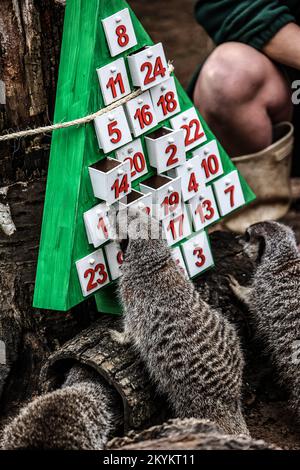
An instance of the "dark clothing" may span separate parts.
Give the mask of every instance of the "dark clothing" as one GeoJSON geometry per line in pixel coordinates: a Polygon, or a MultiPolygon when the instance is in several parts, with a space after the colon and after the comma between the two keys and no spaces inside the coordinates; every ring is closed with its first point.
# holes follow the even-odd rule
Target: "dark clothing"
{"type": "Polygon", "coordinates": [[[198,0],[195,7],[195,12],[197,20],[212,38],[217,45],[229,41],[238,41],[249,45],[259,50],[261,50],[265,45],[282,27],[291,22],[299,22],[300,18],[300,0],[243,0],[239,1],[235,0],[198,0]]]}

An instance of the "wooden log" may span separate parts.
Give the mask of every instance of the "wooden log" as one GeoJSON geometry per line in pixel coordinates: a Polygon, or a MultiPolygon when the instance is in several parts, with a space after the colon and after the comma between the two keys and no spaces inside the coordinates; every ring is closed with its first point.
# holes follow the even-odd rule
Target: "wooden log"
{"type": "MultiPolygon", "coordinates": [[[[0,0],[0,23],[1,37],[0,60],[0,133],[11,130],[26,129],[27,126],[34,127],[48,124],[53,115],[62,30],[64,7],[49,0],[0,0]]],[[[0,186],[13,183],[19,180],[28,181],[29,177],[41,175],[47,170],[49,150],[49,137],[39,136],[39,137],[1,144],[0,153],[0,186]]]]}
{"type": "Polygon", "coordinates": [[[72,363],[77,362],[85,366],[93,367],[108,383],[114,387],[121,399],[123,404],[124,428],[125,433],[132,429],[140,429],[154,422],[163,418],[168,408],[163,398],[159,397],[142,363],[132,347],[117,342],[111,334],[111,330],[122,331],[122,320],[108,316],[103,316],[100,320],[68,342],[58,351],[51,356],[42,370],[41,377],[41,387],[43,391],[48,392],[59,387],[63,380],[64,375],[72,363]]]}
{"type": "Polygon", "coordinates": [[[111,450],[170,450],[174,451],[179,450],[267,450],[279,450],[279,448],[262,440],[254,440],[247,436],[232,436],[224,434],[215,424],[205,420],[199,420],[189,419],[181,421],[177,419],[168,422],[161,425],[152,427],[138,434],[131,432],[127,437],[114,439],[108,443],[107,448],[111,450]]]}

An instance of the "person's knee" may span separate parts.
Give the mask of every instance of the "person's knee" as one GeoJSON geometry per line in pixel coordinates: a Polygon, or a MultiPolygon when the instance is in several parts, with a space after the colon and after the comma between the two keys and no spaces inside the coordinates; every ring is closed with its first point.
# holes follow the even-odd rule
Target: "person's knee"
{"type": "Polygon", "coordinates": [[[217,117],[222,120],[222,114],[226,114],[228,119],[228,114],[233,109],[235,110],[246,103],[255,99],[264,85],[266,77],[266,70],[268,59],[254,49],[249,46],[237,43],[226,43],[216,48],[205,63],[202,69],[197,82],[194,94],[195,105],[206,115],[217,117]]]}

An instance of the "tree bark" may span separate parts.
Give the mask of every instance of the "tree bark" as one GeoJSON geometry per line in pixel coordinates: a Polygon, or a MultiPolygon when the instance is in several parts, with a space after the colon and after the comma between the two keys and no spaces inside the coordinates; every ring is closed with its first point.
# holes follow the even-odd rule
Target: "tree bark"
{"type": "Polygon", "coordinates": [[[279,448],[260,440],[254,440],[247,436],[232,436],[224,434],[215,424],[205,420],[188,419],[184,420],[175,419],[158,426],[154,426],[137,434],[133,432],[123,438],[117,438],[109,442],[107,448],[113,450],[167,450],[178,451],[183,449],[188,450],[275,450],[279,448]]]}
{"type": "MultiPolygon", "coordinates": [[[[40,136],[0,144],[0,150],[0,326],[0,396],[2,395],[0,412],[3,417],[14,408],[14,404],[30,397],[36,392],[38,376],[37,372],[48,353],[65,337],[72,334],[63,327],[57,327],[57,323],[64,324],[69,321],[71,330],[74,323],[69,313],[63,320],[52,313],[33,311],[32,306],[32,298],[41,225],[50,143],[50,136],[40,136]],[[50,319],[57,318],[53,323],[50,319]]],[[[55,95],[60,51],[64,9],[63,5],[50,0],[1,0],[0,5],[0,134],[8,131],[48,124],[53,118],[55,95]]]]}

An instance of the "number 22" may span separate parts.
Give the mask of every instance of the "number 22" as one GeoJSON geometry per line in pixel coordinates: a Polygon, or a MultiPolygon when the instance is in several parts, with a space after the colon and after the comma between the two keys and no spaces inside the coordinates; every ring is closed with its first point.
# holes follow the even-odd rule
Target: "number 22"
{"type": "Polygon", "coordinates": [[[192,119],[189,124],[187,124],[180,127],[186,131],[185,144],[185,146],[188,146],[194,143],[198,140],[202,138],[204,136],[204,132],[202,131],[201,133],[201,125],[198,119],[192,119]],[[193,129],[194,130],[194,134],[192,136],[192,134],[193,129]]]}

